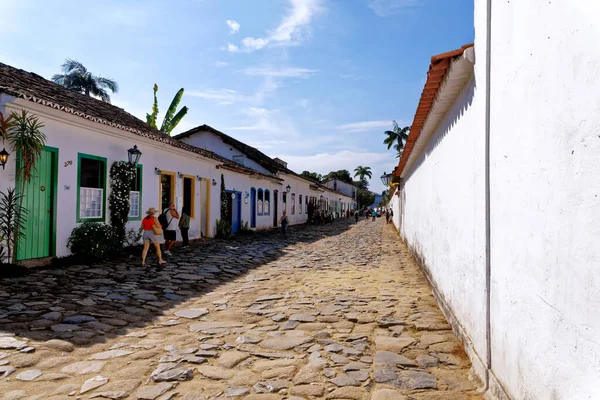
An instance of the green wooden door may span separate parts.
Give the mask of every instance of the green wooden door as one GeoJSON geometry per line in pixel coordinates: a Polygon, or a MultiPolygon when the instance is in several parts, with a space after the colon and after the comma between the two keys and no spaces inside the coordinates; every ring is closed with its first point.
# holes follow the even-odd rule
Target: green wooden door
{"type": "MultiPolygon", "coordinates": [[[[53,256],[55,251],[55,208],[57,165],[57,150],[46,147],[42,152],[32,179],[25,187],[24,192],[23,206],[27,211],[24,233],[25,237],[17,244],[17,259],[21,260],[53,256]]],[[[19,182],[18,191],[22,187],[19,182]]]]}

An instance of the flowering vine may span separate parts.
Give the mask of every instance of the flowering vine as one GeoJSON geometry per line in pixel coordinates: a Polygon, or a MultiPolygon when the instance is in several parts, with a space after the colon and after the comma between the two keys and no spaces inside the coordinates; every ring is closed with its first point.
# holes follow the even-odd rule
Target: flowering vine
{"type": "Polygon", "coordinates": [[[119,161],[112,164],[110,171],[110,180],[111,192],[109,196],[110,221],[117,243],[125,244],[126,226],[130,209],[130,192],[131,186],[136,175],[136,167],[128,162],[119,161]]]}

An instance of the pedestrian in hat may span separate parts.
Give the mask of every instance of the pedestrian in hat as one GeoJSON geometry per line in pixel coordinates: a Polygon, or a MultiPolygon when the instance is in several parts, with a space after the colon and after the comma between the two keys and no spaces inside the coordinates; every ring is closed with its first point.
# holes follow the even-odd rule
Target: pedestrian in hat
{"type": "Polygon", "coordinates": [[[146,266],[146,258],[151,243],[153,244],[158,258],[159,265],[163,265],[167,263],[163,261],[160,247],[159,238],[162,234],[162,227],[155,215],[158,211],[154,207],[150,207],[141,223],[141,227],[143,230],[143,243],[144,245],[142,255],[142,266],[146,266]]]}

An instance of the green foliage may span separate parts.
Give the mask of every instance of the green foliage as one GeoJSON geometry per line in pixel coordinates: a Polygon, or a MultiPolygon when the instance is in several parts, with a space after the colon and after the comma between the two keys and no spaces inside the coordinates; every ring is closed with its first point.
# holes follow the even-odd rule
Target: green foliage
{"type": "Polygon", "coordinates": [[[17,152],[19,159],[20,167],[17,171],[17,179],[21,179],[24,184],[29,183],[36,169],[36,164],[40,157],[46,142],[46,137],[41,130],[44,126],[35,115],[29,115],[27,111],[22,110],[21,114],[13,113],[14,125],[8,130],[8,140],[13,149],[17,152]]]}
{"type": "Polygon", "coordinates": [[[305,171],[303,171],[301,175],[304,177],[317,182],[320,183],[324,182],[323,181],[323,177],[322,175],[315,172],[305,171]]]}
{"type": "Polygon", "coordinates": [[[216,237],[222,239],[229,239],[232,235],[232,228],[231,224],[227,221],[222,219],[217,219],[216,222],[216,237]]]}
{"type": "Polygon", "coordinates": [[[17,194],[14,188],[9,187],[6,192],[0,192],[0,237],[5,242],[7,250],[7,256],[9,260],[15,258],[14,251],[19,241],[24,239],[25,235],[23,231],[25,228],[25,219],[28,211],[22,207],[22,196],[17,194]]]}
{"type": "Polygon", "coordinates": [[[240,234],[251,234],[255,232],[249,227],[249,225],[248,221],[244,222],[243,220],[241,221],[240,234]]]}
{"type": "Polygon", "coordinates": [[[143,229],[139,228],[140,229],[134,229],[132,228],[128,230],[125,237],[125,241],[126,247],[130,247],[135,246],[139,244],[143,236],[143,229]]]}
{"type": "Polygon", "coordinates": [[[228,214],[228,208],[229,196],[227,196],[226,188],[225,185],[224,176],[225,175],[221,174],[221,178],[220,199],[221,219],[226,221],[228,214]]]}
{"type": "Polygon", "coordinates": [[[118,241],[111,226],[100,223],[90,222],[86,222],[74,228],[68,241],[67,246],[75,256],[82,256],[91,261],[100,261],[105,260],[118,254],[121,249],[121,245],[118,241]]]}
{"type": "MultiPolygon", "coordinates": [[[[20,193],[25,193],[25,187],[31,180],[37,169],[36,165],[45,146],[46,141],[46,137],[42,131],[43,125],[36,116],[30,115],[27,111],[22,110],[21,114],[11,113],[12,121],[6,133],[10,144],[17,154],[17,161],[19,166],[16,173],[17,181],[21,181],[21,186],[20,193]]],[[[23,223],[16,225],[14,235],[18,240],[22,240],[22,230],[25,224],[26,216],[22,205],[24,196],[19,196],[19,207],[15,210],[19,214],[16,218],[23,223]]],[[[13,261],[16,262],[16,252],[12,251],[13,261]]]]}
{"type": "Polygon", "coordinates": [[[323,181],[326,181],[334,179],[340,180],[340,181],[352,184],[352,178],[349,171],[344,169],[345,170],[332,171],[323,177],[323,181]]]}
{"type": "Polygon", "coordinates": [[[393,122],[393,127],[391,131],[389,130],[383,133],[387,136],[384,140],[384,144],[386,144],[388,149],[394,147],[394,149],[397,153],[396,157],[400,157],[409,134],[411,127],[407,126],[403,128],[400,128],[395,120],[393,122]]]}
{"type": "Polygon", "coordinates": [[[375,200],[375,196],[370,191],[362,189],[359,189],[357,195],[357,201],[360,209],[369,206],[373,204],[375,200]]]}
{"type": "Polygon", "coordinates": [[[153,95],[154,99],[152,109],[152,113],[150,114],[146,114],[146,122],[152,127],[156,129],[156,119],[159,111],[158,106],[157,94],[158,88],[157,84],[154,84],[153,89],[153,95]]]}
{"type": "MultiPolygon", "coordinates": [[[[189,110],[187,106],[185,106],[176,113],[177,108],[181,100],[184,93],[184,88],[181,88],[176,94],[167,110],[159,131],[170,134],[189,110]]],[[[154,96],[154,100],[151,114],[146,114],[146,120],[149,125],[155,129],[158,129],[156,121],[158,113],[158,106],[157,95],[158,87],[155,83],[153,88],[154,96]]]]}
{"type": "Polygon", "coordinates": [[[359,177],[361,181],[364,181],[366,176],[367,177],[371,180],[372,176],[371,168],[367,166],[365,167],[361,166],[357,166],[354,171],[355,173],[354,177],[359,177]]]}
{"type": "Polygon", "coordinates": [[[0,114],[0,136],[1,136],[3,140],[8,140],[8,135],[11,129],[17,123],[14,119],[14,115],[12,114],[7,117],[9,118],[4,118],[4,116],[1,111],[0,114]]]}
{"type": "Polygon", "coordinates": [[[114,231],[116,242],[121,247],[125,244],[126,226],[130,209],[130,192],[132,183],[136,175],[136,169],[135,165],[125,162],[119,161],[112,164],[110,171],[110,179],[111,191],[109,197],[110,223],[114,231]]]}
{"type": "Polygon", "coordinates": [[[52,77],[52,81],[67,88],[77,92],[98,97],[105,102],[110,103],[110,96],[107,89],[114,93],[118,92],[118,86],[117,82],[111,79],[94,75],[88,71],[86,67],[81,63],[75,60],[70,59],[66,59],[61,67],[63,74],[56,74],[52,77]]]}

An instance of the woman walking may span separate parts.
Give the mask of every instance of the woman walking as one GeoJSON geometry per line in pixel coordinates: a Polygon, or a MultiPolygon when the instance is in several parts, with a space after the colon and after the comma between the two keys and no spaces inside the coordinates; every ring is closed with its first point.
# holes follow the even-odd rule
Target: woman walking
{"type": "Polygon", "coordinates": [[[282,216],[280,219],[280,223],[282,230],[282,232],[284,236],[287,236],[287,230],[289,222],[287,216],[286,211],[284,211],[282,216]]]}
{"type": "Polygon", "coordinates": [[[141,227],[143,230],[143,241],[144,245],[142,255],[142,266],[146,266],[145,262],[150,245],[150,243],[153,243],[155,248],[159,263],[159,265],[163,265],[167,263],[163,261],[158,237],[162,235],[162,227],[155,216],[157,210],[152,207],[146,211],[146,216],[141,223],[141,227]]]}

